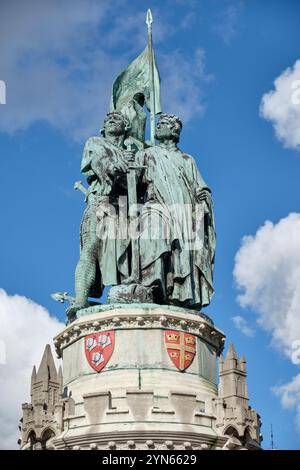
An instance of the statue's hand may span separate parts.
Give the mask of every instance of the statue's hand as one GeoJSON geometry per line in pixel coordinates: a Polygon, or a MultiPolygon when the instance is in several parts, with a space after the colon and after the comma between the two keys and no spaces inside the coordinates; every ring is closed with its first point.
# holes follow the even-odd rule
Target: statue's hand
{"type": "Polygon", "coordinates": [[[114,175],[121,173],[127,173],[128,171],[128,164],[123,158],[119,158],[118,160],[109,164],[108,169],[111,174],[114,175]]]}
{"type": "Polygon", "coordinates": [[[202,202],[210,203],[211,199],[211,197],[210,192],[205,189],[200,189],[200,188],[196,190],[196,194],[198,201],[202,202]]]}
{"type": "Polygon", "coordinates": [[[130,150],[125,150],[124,153],[124,155],[126,162],[131,163],[133,163],[135,160],[135,156],[134,152],[133,152],[130,150]]]}

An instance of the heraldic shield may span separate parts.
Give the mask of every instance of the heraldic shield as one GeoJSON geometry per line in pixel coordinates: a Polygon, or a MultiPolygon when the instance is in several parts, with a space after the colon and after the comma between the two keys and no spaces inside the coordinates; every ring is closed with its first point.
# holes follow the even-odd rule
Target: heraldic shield
{"type": "Polygon", "coordinates": [[[87,360],[90,365],[95,371],[100,372],[108,362],[113,352],[115,343],[115,331],[106,331],[104,332],[99,332],[95,333],[85,336],[84,341],[84,345],[85,353],[87,360]]]}
{"type": "Polygon", "coordinates": [[[165,330],[165,342],[169,356],[175,366],[181,371],[186,370],[191,364],[193,360],[196,353],[196,337],[191,334],[177,331],[173,330],[165,330]]]}

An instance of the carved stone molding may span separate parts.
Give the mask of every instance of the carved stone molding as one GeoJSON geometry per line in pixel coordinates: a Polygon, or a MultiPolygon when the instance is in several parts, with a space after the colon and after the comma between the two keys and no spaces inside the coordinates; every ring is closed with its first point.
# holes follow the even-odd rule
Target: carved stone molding
{"type": "Polygon", "coordinates": [[[173,309],[162,306],[155,307],[150,304],[141,305],[137,307],[127,306],[116,306],[110,309],[104,309],[101,305],[92,307],[89,309],[84,309],[85,314],[70,324],[58,335],[54,339],[54,343],[58,356],[61,357],[63,349],[83,337],[98,331],[103,331],[127,329],[172,329],[190,333],[199,337],[214,347],[218,355],[222,353],[224,347],[225,337],[222,331],[216,328],[211,320],[206,315],[193,313],[191,310],[175,308],[173,309]],[[92,312],[86,315],[87,310],[92,312]]]}
{"type": "Polygon", "coordinates": [[[140,433],[131,433],[107,434],[85,436],[83,435],[76,437],[68,438],[67,435],[56,438],[54,444],[56,449],[91,450],[183,450],[221,450],[228,440],[228,436],[216,436],[214,437],[205,435],[189,433],[167,433],[163,432],[151,433],[145,431],[140,433]]]}

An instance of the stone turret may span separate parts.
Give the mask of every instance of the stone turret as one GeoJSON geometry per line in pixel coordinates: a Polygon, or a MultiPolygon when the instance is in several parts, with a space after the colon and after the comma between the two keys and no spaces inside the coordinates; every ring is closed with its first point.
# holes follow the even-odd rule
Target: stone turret
{"type": "Polygon", "coordinates": [[[53,358],[49,343],[45,349],[40,366],[37,373],[34,365],[31,377],[31,403],[26,403],[22,405],[23,415],[21,419],[21,431],[22,435],[20,440],[21,448],[48,448],[51,439],[62,431],[62,422],[64,403],[62,399],[62,372],[61,368],[57,371],[53,358]]]}
{"type": "Polygon", "coordinates": [[[54,362],[51,350],[50,345],[46,345],[46,346],[39,369],[36,375],[35,370],[35,366],[32,374],[32,403],[36,405],[42,405],[46,410],[49,406],[52,410],[59,397],[61,394],[61,390],[62,384],[59,379],[57,371],[54,362]]]}
{"type": "Polygon", "coordinates": [[[240,440],[241,444],[249,448],[259,447],[261,439],[260,434],[260,418],[256,411],[249,406],[246,366],[246,362],[244,354],[239,359],[232,342],[224,359],[221,355],[219,361],[219,373],[220,377],[218,398],[216,402],[217,428],[225,435],[231,436],[234,441],[240,440]]]}

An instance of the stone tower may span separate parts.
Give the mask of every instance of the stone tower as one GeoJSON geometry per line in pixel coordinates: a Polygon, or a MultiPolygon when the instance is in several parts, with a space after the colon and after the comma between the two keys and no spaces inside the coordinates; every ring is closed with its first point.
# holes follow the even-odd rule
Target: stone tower
{"type": "Polygon", "coordinates": [[[246,361],[243,354],[239,360],[232,342],[225,357],[225,361],[221,355],[219,361],[219,383],[218,398],[216,402],[217,427],[221,433],[232,437],[232,442],[238,439],[248,448],[258,448],[261,441],[260,430],[261,423],[259,415],[249,406],[248,389],[247,384],[246,361]]]}
{"type": "Polygon", "coordinates": [[[40,449],[46,449],[47,444],[56,434],[62,430],[62,421],[64,405],[62,399],[62,383],[63,379],[61,366],[57,372],[54,362],[51,350],[50,345],[46,345],[40,366],[37,373],[34,365],[31,378],[31,404],[26,403],[22,405],[23,415],[20,421],[20,426],[22,435],[20,441],[21,447],[25,448],[40,449]]]}

